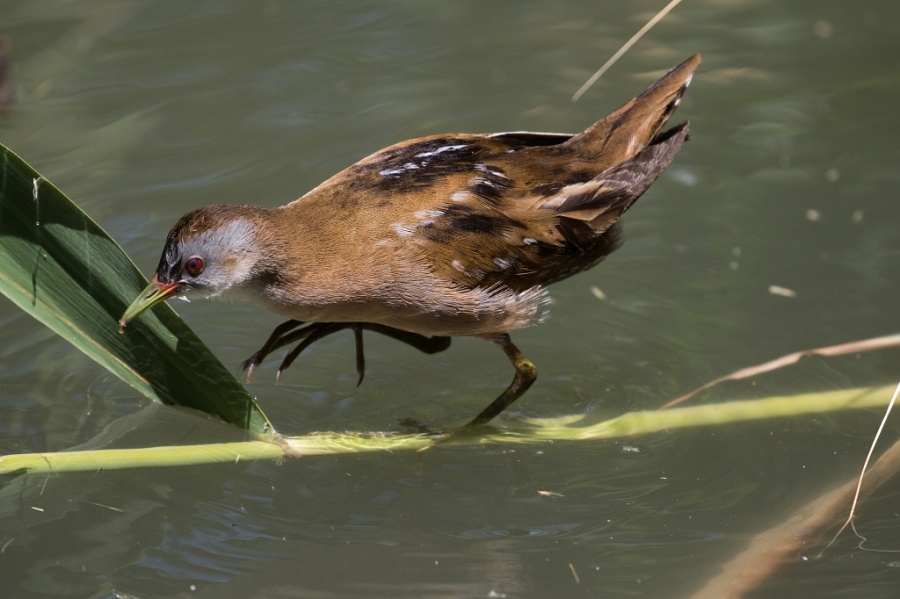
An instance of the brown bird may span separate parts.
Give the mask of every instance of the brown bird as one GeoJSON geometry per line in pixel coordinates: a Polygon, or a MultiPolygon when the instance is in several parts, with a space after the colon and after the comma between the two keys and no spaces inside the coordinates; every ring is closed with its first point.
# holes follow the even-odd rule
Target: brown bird
{"type": "Polygon", "coordinates": [[[376,331],[430,353],[447,349],[452,336],[474,336],[491,341],[503,350],[515,367],[515,377],[507,389],[467,425],[487,423],[521,396],[536,379],[536,366],[510,341],[510,331],[541,322],[547,313],[549,296],[544,287],[593,266],[620,245],[616,222],[665,169],[688,136],[687,122],[662,132],[701,59],[699,53],[684,61],[637,97],[577,135],[520,132],[491,134],[448,134],[410,140],[383,149],[340,172],[294,202],[274,209],[243,205],[210,205],[186,214],[171,228],[153,281],[128,308],[119,322],[121,330],[144,310],[171,296],[248,300],[290,319],[276,328],[260,350],[244,363],[249,375],[271,351],[298,341],[278,369],[278,377],[303,349],[323,337],[343,329],[354,330],[360,381],[364,370],[362,330],[376,331]]]}

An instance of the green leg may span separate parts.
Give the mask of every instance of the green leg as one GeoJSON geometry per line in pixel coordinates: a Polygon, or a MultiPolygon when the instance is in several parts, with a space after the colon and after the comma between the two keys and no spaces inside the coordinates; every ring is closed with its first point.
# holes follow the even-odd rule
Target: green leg
{"type": "Polygon", "coordinates": [[[509,358],[515,369],[514,379],[507,389],[479,414],[464,426],[468,428],[485,424],[501,413],[526,392],[536,379],[537,371],[535,366],[512,342],[507,333],[488,339],[499,346],[509,358]]]}

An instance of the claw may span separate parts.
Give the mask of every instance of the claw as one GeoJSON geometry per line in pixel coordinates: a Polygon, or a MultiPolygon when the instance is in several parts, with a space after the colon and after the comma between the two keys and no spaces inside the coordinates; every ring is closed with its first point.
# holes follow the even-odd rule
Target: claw
{"type": "Polygon", "coordinates": [[[242,370],[246,370],[245,382],[249,384],[252,376],[258,364],[258,363],[250,359],[242,363],[242,370]]]}

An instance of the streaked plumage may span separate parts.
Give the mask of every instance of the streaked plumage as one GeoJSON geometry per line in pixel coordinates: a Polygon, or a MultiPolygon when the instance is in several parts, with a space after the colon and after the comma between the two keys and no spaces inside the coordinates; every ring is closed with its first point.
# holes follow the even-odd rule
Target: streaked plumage
{"type": "MultiPolygon", "coordinates": [[[[687,123],[662,131],[701,59],[697,54],[668,73],[639,96],[579,134],[507,133],[488,135],[459,134],[425,137],[392,145],[352,165],[287,206],[271,209],[250,206],[218,205],[202,207],[182,217],[171,230],[153,282],[123,316],[122,327],[149,306],[172,294],[252,301],[295,321],[276,330],[264,347],[247,362],[251,371],[268,353],[291,342],[302,341],[300,349],[325,335],[349,327],[357,333],[359,367],[362,371],[361,333],[365,329],[384,333],[428,351],[439,351],[449,345],[448,336],[479,336],[499,344],[516,366],[516,378],[507,390],[470,424],[487,422],[524,392],[534,379],[534,367],[509,340],[508,332],[541,321],[549,305],[546,286],[595,265],[618,246],[617,220],[665,169],[687,138],[687,123]]],[[[291,351],[278,374],[297,356],[291,351]]]]}

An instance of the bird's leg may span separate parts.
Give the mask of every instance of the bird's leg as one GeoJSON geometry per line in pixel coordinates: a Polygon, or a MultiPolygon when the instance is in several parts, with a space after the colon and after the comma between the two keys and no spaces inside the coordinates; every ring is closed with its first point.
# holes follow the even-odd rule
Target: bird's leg
{"type": "MultiPolygon", "coordinates": [[[[356,329],[360,323],[311,323],[299,330],[291,331],[305,323],[301,321],[289,320],[276,327],[263,346],[249,358],[242,363],[242,370],[247,370],[247,383],[256,368],[271,352],[315,334],[315,338],[305,344],[303,349],[309,346],[312,342],[330,334],[349,327],[356,329]],[[322,330],[327,327],[327,331],[322,330]]],[[[357,345],[357,369],[364,368],[364,361],[361,354],[362,350],[360,329],[357,345]]]]}
{"type": "Polygon", "coordinates": [[[365,363],[363,341],[363,337],[362,333],[363,329],[361,323],[354,323],[351,328],[353,329],[355,342],[356,356],[356,367],[358,375],[357,387],[359,387],[363,380],[365,372],[365,363]]]}
{"type": "Polygon", "coordinates": [[[359,376],[357,385],[361,384],[364,377],[365,363],[362,336],[363,330],[370,330],[401,341],[425,353],[432,354],[448,348],[450,344],[450,337],[428,337],[418,334],[378,324],[357,322],[358,323],[311,323],[301,331],[297,331],[283,336],[274,344],[276,348],[290,343],[299,338],[303,339],[295,348],[290,351],[284,359],[276,375],[276,379],[280,378],[281,372],[288,368],[301,352],[315,342],[331,334],[349,327],[354,331],[356,354],[356,365],[359,376]]]}
{"type": "Polygon", "coordinates": [[[373,331],[402,342],[426,354],[433,354],[446,350],[451,345],[451,338],[443,336],[427,336],[383,325],[372,323],[357,323],[357,325],[363,329],[373,331]]]}
{"type": "Polygon", "coordinates": [[[447,349],[452,341],[449,337],[427,336],[379,324],[359,322],[351,323],[309,323],[298,330],[305,323],[295,320],[289,320],[276,327],[263,346],[242,364],[242,369],[248,370],[247,378],[248,382],[256,367],[273,351],[296,342],[301,341],[285,358],[278,370],[276,377],[280,379],[280,374],[289,367],[299,354],[313,343],[331,334],[350,327],[354,331],[356,352],[356,366],[359,377],[357,385],[361,384],[364,377],[365,363],[362,334],[365,329],[376,332],[405,343],[427,354],[433,354],[447,349]]]}
{"type": "Polygon", "coordinates": [[[305,324],[301,321],[291,319],[282,323],[275,328],[261,348],[257,351],[241,364],[241,370],[247,370],[246,381],[249,382],[257,366],[273,351],[284,345],[279,343],[291,330],[305,324]]]}
{"type": "Polygon", "coordinates": [[[359,375],[357,386],[361,384],[364,376],[365,362],[363,349],[362,330],[368,330],[382,334],[386,336],[405,343],[426,354],[433,354],[445,350],[450,346],[451,337],[427,336],[375,323],[353,323],[352,327],[354,331],[356,342],[357,371],[359,375]]]}
{"type": "Polygon", "coordinates": [[[281,373],[288,368],[300,353],[315,342],[333,333],[352,326],[352,323],[312,323],[303,330],[304,333],[302,341],[287,354],[283,360],[276,373],[276,382],[280,380],[281,373]]]}
{"type": "Polygon", "coordinates": [[[515,369],[514,379],[507,389],[479,414],[464,426],[468,428],[485,424],[501,413],[520,397],[532,384],[536,379],[536,367],[512,342],[508,334],[503,334],[489,339],[503,350],[509,358],[515,369]]]}

